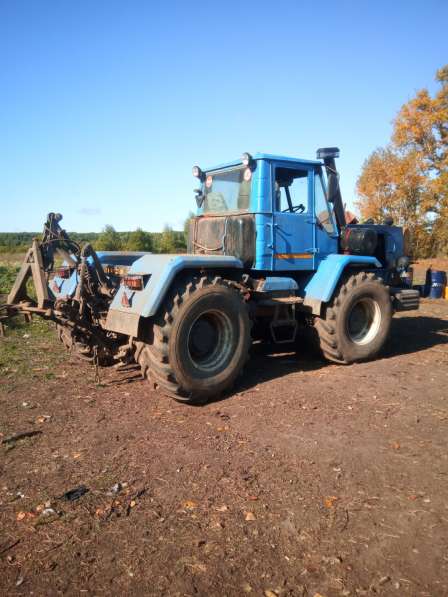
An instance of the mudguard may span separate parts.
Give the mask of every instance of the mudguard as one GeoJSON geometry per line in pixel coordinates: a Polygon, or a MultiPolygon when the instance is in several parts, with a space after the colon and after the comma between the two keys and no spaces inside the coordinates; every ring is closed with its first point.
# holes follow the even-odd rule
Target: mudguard
{"type": "Polygon", "coordinates": [[[121,286],[113,300],[108,313],[105,326],[108,330],[132,336],[137,336],[140,318],[154,316],[165,297],[176,275],[183,270],[188,269],[198,270],[209,269],[215,270],[224,269],[243,269],[243,263],[235,257],[220,255],[196,255],[190,254],[178,255],[148,254],[135,261],[129,270],[129,274],[143,275],[145,283],[143,291],[134,291],[121,286]]]}
{"type": "Polygon", "coordinates": [[[313,275],[305,287],[304,292],[304,305],[312,308],[313,314],[320,315],[320,311],[322,303],[328,302],[331,298],[342,274],[346,267],[351,265],[356,266],[367,266],[370,268],[382,268],[381,264],[375,257],[335,254],[331,254],[320,262],[317,270],[313,275]]]}

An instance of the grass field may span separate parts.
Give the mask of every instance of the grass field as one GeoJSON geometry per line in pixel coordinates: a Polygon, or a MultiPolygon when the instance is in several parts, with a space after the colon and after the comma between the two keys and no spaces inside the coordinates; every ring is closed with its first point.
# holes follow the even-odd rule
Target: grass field
{"type": "Polygon", "coordinates": [[[14,281],[21,264],[24,258],[24,254],[6,253],[0,255],[0,304],[4,301],[5,295],[7,295],[14,281]]]}
{"type": "Polygon", "coordinates": [[[0,295],[6,295],[9,291],[14,281],[17,274],[19,268],[14,266],[8,265],[0,265],[0,295]]]}
{"type": "MultiPolygon", "coordinates": [[[[60,360],[60,353],[49,351],[48,341],[54,337],[54,325],[37,317],[32,320],[31,324],[27,324],[21,315],[8,320],[4,325],[6,334],[0,343],[0,377],[2,381],[2,387],[6,390],[11,387],[11,383],[18,378],[33,380],[37,369],[44,372],[48,379],[52,374],[50,368],[60,360]]],[[[15,254],[9,255],[0,255],[0,304],[4,303],[14,281],[24,256],[15,254]]]]}
{"type": "Polygon", "coordinates": [[[0,266],[20,266],[25,256],[25,253],[0,253],[0,266]]]}

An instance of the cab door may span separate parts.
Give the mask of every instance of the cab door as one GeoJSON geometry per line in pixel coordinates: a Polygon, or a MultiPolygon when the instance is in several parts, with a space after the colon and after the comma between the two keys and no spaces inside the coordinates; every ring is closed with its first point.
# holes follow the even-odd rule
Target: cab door
{"type": "Polygon", "coordinates": [[[274,270],[281,271],[313,270],[315,263],[315,234],[313,198],[313,169],[300,164],[277,163],[273,167],[273,208],[274,252],[274,270]]]}

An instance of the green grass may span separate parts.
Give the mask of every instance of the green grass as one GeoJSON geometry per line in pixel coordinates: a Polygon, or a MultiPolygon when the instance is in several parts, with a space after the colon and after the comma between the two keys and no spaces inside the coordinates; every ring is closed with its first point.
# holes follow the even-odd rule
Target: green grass
{"type": "Polygon", "coordinates": [[[0,295],[4,295],[8,294],[9,290],[10,290],[19,270],[19,267],[14,265],[9,265],[0,264],[0,295]]]}
{"type": "Polygon", "coordinates": [[[2,389],[10,391],[25,383],[29,386],[33,379],[40,379],[49,380],[54,378],[54,366],[64,361],[67,357],[66,351],[57,339],[54,324],[36,317],[28,325],[21,315],[10,319],[5,327],[5,337],[0,338],[0,376],[2,389]]]}
{"type": "MultiPolygon", "coordinates": [[[[50,380],[54,378],[53,367],[67,358],[67,353],[57,339],[54,324],[35,316],[30,324],[26,323],[23,316],[16,316],[4,322],[5,330],[5,337],[0,337],[0,386],[2,390],[9,391],[25,383],[29,385],[33,379],[39,379],[50,380]]],[[[4,303],[18,273],[23,256],[17,254],[15,261],[0,254],[0,304],[4,303]]],[[[28,284],[28,293],[31,297],[35,294],[31,280],[28,284]]]]}
{"type": "MultiPolygon", "coordinates": [[[[0,305],[6,302],[6,298],[11,289],[13,284],[20,269],[22,262],[21,256],[19,256],[19,260],[16,261],[8,259],[3,259],[3,255],[0,255],[0,305]]],[[[29,297],[36,300],[36,295],[32,279],[30,278],[27,283],[27,292],[29,297]]]]}

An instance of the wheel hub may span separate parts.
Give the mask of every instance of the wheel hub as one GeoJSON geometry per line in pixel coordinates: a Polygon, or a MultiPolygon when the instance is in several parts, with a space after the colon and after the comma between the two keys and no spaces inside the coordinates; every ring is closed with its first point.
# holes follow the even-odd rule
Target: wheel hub
{"type": "Polygon", "coordinates": [[[233,333],[233,326],[228,316],[224,313],[217,311],[207,311],[199,316],[193,323],[189,331],[188,344],[188,351],[191,359],[196,368],[203,371],[204,373],[218,370],[225,366],[231,356],[233,333]]]}
{"type": "Polygon", "coordinates": [[[347,332],[351,341],[359,345],[367,344],[373,340],[379,331],[381,323],[381,311],[380,307],[376,301],[369,297],[365,297],[355,302],[352,307],[347,320],[347,332]]]}
{"type": "Polygon", "coordinates": [[[207,318],[201,316],[194,324],[190,333],[190,344],[189,349],[192,356],[198,359],[202,359],[213,350],[218,341],[218,331],[211,321],[207,318]]]}

